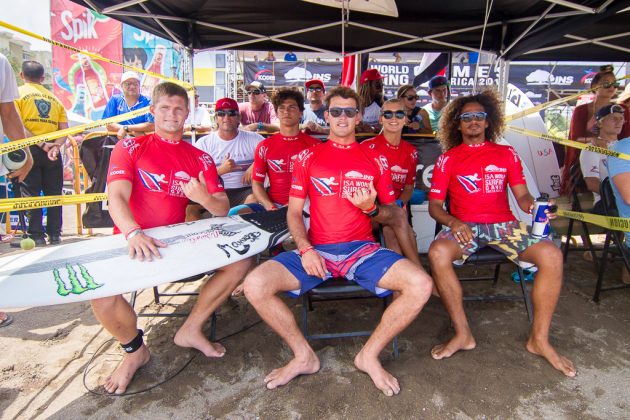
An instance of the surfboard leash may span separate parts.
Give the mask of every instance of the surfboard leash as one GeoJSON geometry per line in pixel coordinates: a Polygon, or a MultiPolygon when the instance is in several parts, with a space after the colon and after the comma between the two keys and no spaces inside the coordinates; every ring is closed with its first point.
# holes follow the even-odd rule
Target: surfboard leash
{"type": "MultiPolygon", "coordinates": [[[[94,389],[90,389],[87,385],[86,381],[89,368],[96,357],[106,345],[115,340],[113,337],[100,345],[89,360],[84,368],[82,380],[85,389],[92,394],[100,396],[115,397],[121,397],[135,395],[147,392],[164,384],[173,379],[187,368],[201,352],[196,351],[180,368],[166,378],[152,385],[140,390],[118,394],[112,394],[105,392],[101,392],[94,389]]],[[[222,341],[247,331],[252,328],[263,322],[261,318],[259,320],[236,331],[215,340],[216,341],[222,341]]],[[[296,306],[297,301],[293,306],[296,306]]]]}

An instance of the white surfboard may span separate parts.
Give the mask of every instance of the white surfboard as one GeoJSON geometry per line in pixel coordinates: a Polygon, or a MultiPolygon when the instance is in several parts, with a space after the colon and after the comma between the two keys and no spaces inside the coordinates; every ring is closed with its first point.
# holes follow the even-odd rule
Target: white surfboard
{"type": "Polygon", "coordinates": [[[122,234],[53,247],[38,249],[0,258],[0,309],[60,304],[83,301],[125,293],[174,281],[216,269],[257,254],[279,243],[288,237],[288,229],[286,219],[286,207],[275,211],[216,218],[155,228],[146,230],[147,234],[167,243],[168,247],[159,249],[162,257],[151,262],[141,262],[129,258],[127,244],[122,234]]]}
{"type": "MultiPolygon", "coordinates": [[[[504,135],[506,140],[517,152],[533,177],[540,192],[545,193],[554,198],[559,195],[560,171],[555,151],[551,142],[538,138],[524,135],[507,130],[504,135]]],[[[506,102],[506,115],[510,115],[520,111],[534,106],[530,99],[516,86],[509,84],[506,102]]],[[[546,134],[548,133],[545,123],[538,112],[525,117],[517,119],[508,124],[546,134]]]]}

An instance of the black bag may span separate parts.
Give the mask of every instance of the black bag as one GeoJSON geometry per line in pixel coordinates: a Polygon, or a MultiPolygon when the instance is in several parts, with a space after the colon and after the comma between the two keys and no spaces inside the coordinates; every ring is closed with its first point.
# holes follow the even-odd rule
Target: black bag
{"type": "MultiPolygon", "coordinates": [[[[113,147],[118,141],[115,137],[109,136],[105,136],[107,137],[91,139],[81,145],[80,152],[81,159],[86,170],[91,179],[92,183],[90,187],[86,189],[85,193],[105,193],[109,163],[113,147]]],[[[86,203],[86,208],[82,216],[82,222],[84,227],[89,228],[104,228],[113,227],[114,225],[108,210],[103,209],[103,202],[86,203]]]]}

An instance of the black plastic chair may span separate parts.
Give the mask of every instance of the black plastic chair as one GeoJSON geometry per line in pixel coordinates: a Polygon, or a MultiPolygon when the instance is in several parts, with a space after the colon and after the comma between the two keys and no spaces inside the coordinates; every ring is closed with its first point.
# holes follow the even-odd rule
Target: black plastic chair
{"type": "MultiPolygon", "coordinates": [[[[348,300],[371,299],[381,299],[383,313],[391,301],[391,295],[384,297],[379,297],[366,290],[356,283],[343,278],[333,278],[326,281],[317,287],[302,295],[302,312],[301,316],[302,330],[304,337],[308,340],[315,340],[345,338],[368,336],[372,334],[373,330],[324,333],[313,334],[309,332],[308,322],[309,312],[313,310],[313,302],[328,302],[348,300]]],[[[396,360],[399,356],[399,351],[396,336],[392,342],[392,354],[396,360]]],[[[379,228],[379,235],[381,246],[384,246],[384,241],[382,233],[382,228],[379,228]]]]}
{"type": "MultiPolygon", "coordinates": [[[[603,287],[603,279],[609,254],[611,243],[613,244],[613,251],[614,255],[622,260],[627,270],[630,270],[630,251],[624,243],[624,233],[616,230],[607,230],[605,242],[599,267],[598,277],[594,294],[593,301],[599,302],[601,292],[627,288],[630,288],[630,284],[619,284],[603,287]]],[[[619,215],[614,194],[612,188],[610,179],[607,177],[602,182],[600,186],[600,193],[606,215],[610,217],[618,217],[619,215]]]]}
{"type": "MultiPolygon", "coordinates": [[[[593,261],[595,268],[595,272],[599,272],[599,268],[595,248],[590,238],[591,233],[589,230],[588,223],[584,221],[580,221],[583,232],[582,239],[585,246],[581,247],[570,247],[570,243],[573,232],[573,228],[576,221],[573,219],[569,219],[565,242],[563,245],[563,261],[566,263],[569,251],[589,251],[593,257],[593,261]]],[[[580,193],[587,190],[586,184],[583,177],[579,161],[570,167],[569,172],[570,179],[569,184],[571,199],[571,211],[584,212],[580,202],[580,193]]]]}

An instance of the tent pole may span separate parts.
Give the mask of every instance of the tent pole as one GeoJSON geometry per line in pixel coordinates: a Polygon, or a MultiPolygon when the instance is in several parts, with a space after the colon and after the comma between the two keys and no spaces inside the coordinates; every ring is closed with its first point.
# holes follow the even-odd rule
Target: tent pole
{"type": "Polygon", "coordinates": [[[499,77],[499,95],[503,100],[507,100],[507,94],[509,79],[509,60],[504,59],[499,57],[499,64],[500,68],[499,77]]]}

